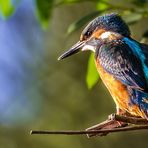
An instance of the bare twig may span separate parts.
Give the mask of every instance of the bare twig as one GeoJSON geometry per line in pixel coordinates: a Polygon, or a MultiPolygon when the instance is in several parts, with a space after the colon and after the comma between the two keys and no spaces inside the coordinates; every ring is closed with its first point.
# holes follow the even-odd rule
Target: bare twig
{"type": "Polygon", "coordinates": [[[130,131],[139,130],[144,130],[148,129],[148,121],[145,119],[135,117],[125,116],[118,115],[114,114],[111,115],[113,116],[109,116],[110,118],[105,121],[101,123],[91,127],[85,130],[79,130],[75,131],[71,130],[54,131],[44,130],[33,130],[29,133],[32,135],[33,134],[46,134],[51,135],[55,134],[67,135],[80,135],[87,134],[88,137],[99,136],[103,136],[108,134],[109,133],[130,131]],[[128,124],[130,123],[131,125],[128,124]]]}
{"type": "Polygon", "coordinates": [[[36,130],[32,130],[30,133],[31,135],[34,134],[46,134],[50,135],[52,134],[56,135],[54,134],[58,135],[56,134],[61,135],[79,135],[88,134],[97,133],[95,134],[102,133],[110,133],[119,132],[124,131],[122,132],[129,131],[140,130],[144,130],[148,129],[148,125],[134,125],[136,126],[131,126],[119,128],[110,129],[98,130],[87,131],[83,130],[73,131],[72,130],[66,131],[67,130],[61,131],[50,131],[46,130],[42,131],[44,130],[39,131],[41,130],[34,131],[36,130]]]}

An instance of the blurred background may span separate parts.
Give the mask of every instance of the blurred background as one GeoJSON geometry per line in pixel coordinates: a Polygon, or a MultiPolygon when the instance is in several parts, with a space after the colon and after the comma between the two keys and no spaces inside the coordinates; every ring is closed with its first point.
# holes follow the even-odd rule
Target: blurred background
{"type": "Polygon", "coordinates": [[[109,114],[115,112],[115,105],[112,99],[95,70],[92,56],[90,56],[90,52],[82,53],[62,61],[57,61],[58,56],[74,44],[79,38],[80,33],[85,25],[93,18],[102,14],[112,12],[119,12],[129,25],[133,36],[136,40],[147,43],[148,31],[148,0],[60,0],[0,0],[0,85],[0,148],[69,148],[96,148],[100,147],[105,148],[111,148],[116,147],[125,148],[137,148],[141,147],[146,148],[148,144],[147,138],[148,134],[146,131],[142,131],[110,134],[108,136],[89,139],[85,136],[65,136],[29,135],[30,129],[67,130],[74,130],[85,129],[106,119],[109,114]]]}

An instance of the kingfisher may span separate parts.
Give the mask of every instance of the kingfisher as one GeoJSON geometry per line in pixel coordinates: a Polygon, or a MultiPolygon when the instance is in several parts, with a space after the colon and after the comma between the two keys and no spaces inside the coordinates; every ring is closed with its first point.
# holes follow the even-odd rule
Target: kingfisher
{"type": "Polygon", "coordinates": [[[97,70],[103,82],[109,91],[116,105],[116,114],[123,115],[127,113],[131,115],[131,116],[140,117],[148,120],[148,45],[137,41],[131,37],[131,34],[128,26],[118,13],[110,13],[98,17],[91,21],[84,29],[81,34],[78,42],[74,45],[67,51],[61,55],[58,59],[59,60],[66,58],[72,55],[81,51],[86,51],[90,50],[90,51],[94,52],[94,57],[97,70]]]}

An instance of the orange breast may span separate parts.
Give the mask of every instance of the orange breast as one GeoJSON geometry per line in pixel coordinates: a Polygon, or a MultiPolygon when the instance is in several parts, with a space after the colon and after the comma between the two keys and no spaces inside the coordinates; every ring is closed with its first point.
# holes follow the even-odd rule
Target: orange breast
{"type": "Polygon", "coordinates": [[[96,62],[97,69],[102,80],[105,85],[109,91],[114,100],[115,103],[117,108],[130,113],[133,115],[139,116],[143,117],[143,113],[140,111],[139,107],[135,105],[129,106],[129,101],[130,97],[128,91],[127,92],[127,87],[118,80],[114,78],[114,76],[106,72],[99,63],[100,62],[96,62]]]}

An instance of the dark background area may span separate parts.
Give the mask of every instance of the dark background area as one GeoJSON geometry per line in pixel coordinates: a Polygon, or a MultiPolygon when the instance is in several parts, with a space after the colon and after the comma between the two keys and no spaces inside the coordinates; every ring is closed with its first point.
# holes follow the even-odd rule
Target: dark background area
{"type": "MultiPolygon", "coordinates": [[[[111,148],[115,147],[124,148],[138,147],[146,148],[148,144],[147,137],[148,131],[141,131],[122,133],[114,133],[104,137],[89,139],[85,136],[65,136],[29,135],[30,129],[55,130],[74,130],[85,129],[106,119],[107,116],[115,111],[115,105],[107,90],[100,79],[91,89],[88,89],[86,81],[88,66],[88,61],[90,52],[81,53],[62,61],[57,61],[58,56],[79,40],[79,36],[83,28],[95,15],[89,16],[94,11],[98,11],[98,15],[111,12],[116,12],[120,13],[129,25],[132,33],[132,37],[139,41],[147,43],[148,29],[148,0],[121,0],[117,1],[113,0],[104,0],[103,4],[98,0],[72,0],[64,0],[62,4],[61,1],[40,0],[15,0],[11,1],[13,8],[7,7],[10,0],[7,0],[0,4],[1,15],[0,24],[0,148],[61,148],[85,148],[111,148]],[[111,5],[103,6],[104,2],[111,5]],[[79,23],[74,23],[79,20],[79,23]],[[70,33],[67,32],[68,28],[70,33]]],[[[88,76],[93,77],[93,74],[88,76]]]]}

